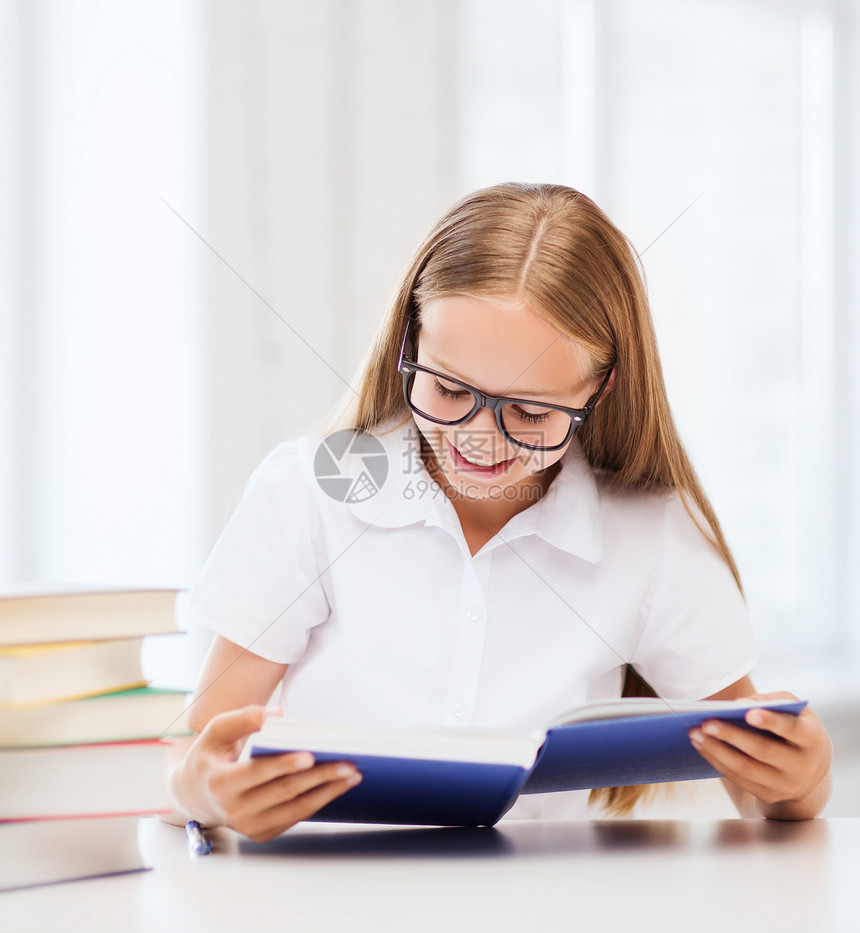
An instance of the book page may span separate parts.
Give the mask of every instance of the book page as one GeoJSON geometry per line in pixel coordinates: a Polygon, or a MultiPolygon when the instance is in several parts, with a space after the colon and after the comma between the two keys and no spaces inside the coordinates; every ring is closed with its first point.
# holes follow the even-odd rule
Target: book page
{"type": "Polygon", "coordinates": [[[640,697],[625,697],[613,700],[595,700],[572,709],[557,717],[550,723],[549,728],[575,722],[582,722],[618,718],[670,714],[677,714],[735,709],[750,709],[765,705],[769,708],[776,708],[782,705],[792,705],[798,701],[792,700],[770,700],[759,703],[747,700],[703,700],[695,701],[666,698],[640,697]]]}

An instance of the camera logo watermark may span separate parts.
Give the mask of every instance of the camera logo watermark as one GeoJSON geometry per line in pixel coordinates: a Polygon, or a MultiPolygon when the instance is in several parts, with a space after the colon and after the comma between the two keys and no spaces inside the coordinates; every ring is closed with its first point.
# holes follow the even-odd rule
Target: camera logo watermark
{"type": "MultiPolygon", "coordinates": [[[[375,496],[389,478],[390,465],[388,452],[376,436],[344,428],[327,436],[319,444],[314,459],[314,475],[321,489],[333,500],[348,504],[363,502],[375,496]]],[[[404,500],[466,497],[523,502],[527,506],[541,498],[544,490],[540,484],[505,481],[503,473],[495,483],[476,483],[474,473],[457,468],[442,485],[429,475],[418,434],[414,432],[408,436],[401,452],[402,463],[393,465],[402,475],[400,492],[404,500]]],[[[462,445],[473,456],[477,453],[489,459],[496,457],[498,439],[492,431],[483,436],[482,432],[470,431],[462,445]]],[[[544,469],[544,451],[532,452],[533,473],[544,469]]],[[[446,464],[445,470],[452,470],[445,449],[433,452],[446,464]]],[[[454,439],[459,449],[459,432],[455,432],[454,439]]]]}
{"type": "Polygon", "coordinates": [[[314,475],[321,489],[333,499],[340,502],[351,503],[361,502],[371,498],[379,492],[388,477],[389,467],[387,454],[381,442],[373,435],[345,429],[324,437],[318,448],[314,460],[314,475]]]}

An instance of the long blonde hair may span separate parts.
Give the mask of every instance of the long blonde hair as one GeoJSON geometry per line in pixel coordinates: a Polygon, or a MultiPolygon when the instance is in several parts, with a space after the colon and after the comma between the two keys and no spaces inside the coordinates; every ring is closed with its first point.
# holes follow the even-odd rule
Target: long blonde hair
{"type": "MultiPolygon", "coordinates": [[[[519,299],[586,349],[598,374],[616,366],[616,383],[577,434],[588,462],[614,487],[679,491],[689,514],[728,565],[740,589],[739,574],[716,517],[679,438],[669,406],[639,258],[631,244],[594,202],[578,191],[560,185],[507,183],[483,189],[464,197],[439,219],[413,256],[360,373],[357,398],[349,399],[337,418],[338,426],[367,431],[392,417],[409,417],[396,364],[407,319],[413,319],[417,337],[422,304],[432,299],[461,295],[519,299]]],[[[628,813],[644,788],[610,788],[592,792],[592,798],[613,813],[628,813]]],[[[654,693],[628,666],[624,695],[654,693]]]]}

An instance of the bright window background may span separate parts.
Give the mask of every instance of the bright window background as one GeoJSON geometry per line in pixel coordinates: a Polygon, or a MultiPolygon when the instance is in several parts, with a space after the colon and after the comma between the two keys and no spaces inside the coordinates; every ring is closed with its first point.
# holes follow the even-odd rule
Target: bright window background
{"type": "Polygon", "coordinates": [[[463,179],[466,190],[509,177],[558,179],[591,194],[629,236],[643,257],[670,397],[680,430],[735,552],[765,658],[763,681],[775,687],[787,675],[812,689],[845,691],[856,681],[856,512],[845,506],[856,502],[856,389],[850,365],[858,334],[849,308],[858,283],[847,243],[857,243],[856,196],[848,152],[856,135],[857,101],[844,66],[857,28],[845,6],[793,3],[658,2],[573,0],[525,5],[475,0],[464,7],[463,179]]]}
{"type": "Polygon", "coordinates": [[[842,690],[858,682],[858,400],[851,353],[857,346],[858,151],[858,3],[682,0],[426,0],[321,0],[317,3],[0,1],[0,114],[7,129],[0,147],[2,265],[0,279],[0,580],[190,585],[256,462],[280,440],[303,431],[327,410],[351,379],[408,255],[432,220],[466,190],[508,179],[562,181],[593,195],[642,253],[671,398],[679,426],[735,551],[767,665],[763,686],[842,690]]]}
{"type": "Polygon", "coordinates": [[[184,187],[199,206],[202,157],[199,36],[192,10],[168,3],[7,3],[2,4],[3,119],[4,244],[2,274],[2,402],[0,580],[59,583],[183,584],[198,566],[201,546],[202,382],[205,360],[200,351],[204,309],[198,255],[180,229],[164,224],[159,192],[184,187]]]}

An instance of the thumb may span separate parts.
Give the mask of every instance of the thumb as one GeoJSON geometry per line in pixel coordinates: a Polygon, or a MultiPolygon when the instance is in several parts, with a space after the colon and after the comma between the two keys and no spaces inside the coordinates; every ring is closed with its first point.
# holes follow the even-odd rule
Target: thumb
{"type": "Polygon", "coordinates": [[[249,705],[238,709],[216,714],[209,722],[203,731],[207,744],[223,749],[232,749],[239,742],[249,735],[259,730],[266,715],[266,707],[261,705],[249,705]]]}

